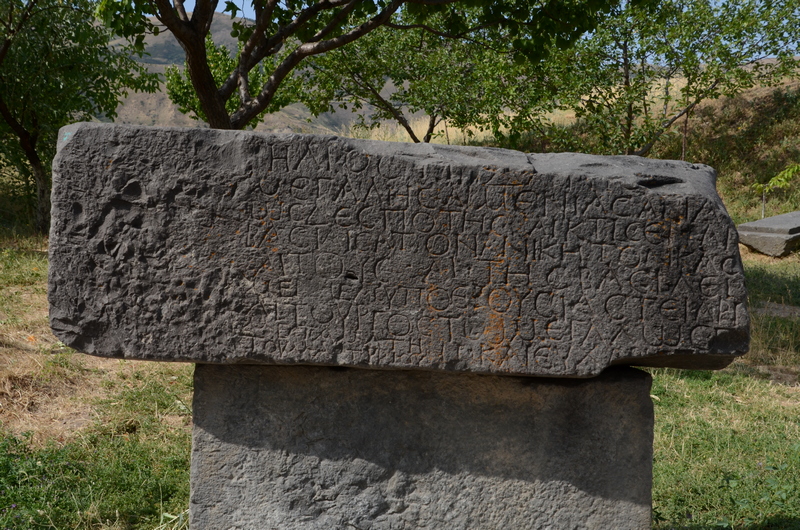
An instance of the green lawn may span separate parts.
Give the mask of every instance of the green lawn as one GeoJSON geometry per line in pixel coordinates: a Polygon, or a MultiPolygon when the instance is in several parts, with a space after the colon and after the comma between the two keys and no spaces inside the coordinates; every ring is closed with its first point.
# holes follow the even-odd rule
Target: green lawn
{"type": "Polygon", "coordinates": [[[654,448],[654,528],[695,528],[800,529],[800,388],[772,384],[768,381],[734,368],[719,372],[655,370],[652,394],[655,406],[656,420],[654,448]]]}
{"type": "MultiPolygon", "coordinates": [[[[25,436],[17,437],[6,434],[0,443],[0,528],[50,528],[57,529],[134,528],[151,529],[170,520],[169,515],[183,513],[188,505],[190,436],[187,429],[179,429],[162,419],[165,415],[190,417],[190,410],[181,398],[191,391],[191,374],[189,370],[166,366],[162,371],[121,384],[110,392],[110,397],[97,405],[98,420],[76,440],[62,445],[54,441],[44,447],[33,448],[25,436]]],[[[78,354],[62,354],[67,361],[74,363],[78,354]]],[[[164,525],[178,529],[179,525],[164,525]]]]}

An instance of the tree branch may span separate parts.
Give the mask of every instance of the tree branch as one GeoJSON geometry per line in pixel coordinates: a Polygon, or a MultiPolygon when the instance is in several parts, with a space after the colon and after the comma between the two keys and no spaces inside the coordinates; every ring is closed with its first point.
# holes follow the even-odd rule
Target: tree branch
{"type": "Polygon", "coordinates": [[[414,143],[420,143],[419,139],[416,135],[406,118],[393,104],[381,96],[380,92],[367,82],[357,73],[351,70],[349,72],[354,81],[360,86],[368,91],[384,110],[390,113],[394,118],[406,131],[414,143]]]}
{"type": "MultiPolygon", "coordinates": [[[[226,101],[230,98],[236,88],[240,75],[240,71],[245,70],[245,76],[259,61],[253,62],[251,56],[254,50],[256,50],[259,44],[266,45],[267,40],[265,32],[271,22],[272,14],[279,0],[268,0],[266,7],[256,6],[257,1],[253,3],[256,8],[256,24],[253,29],[253,33],[245,44],[239,56],[239,61],[236,68],[221,85],[218,91],[219,97],[226,101]],[[246,66],[253,64],[249,68],[246,66]]],[[[244,102],[249,100],[249,93],[248,100],[241,100],[244,102]]]]}
{"type": "Polygon", "coordinates": [[[189,22],[189,18],[185,9],[184,2],[183,0],[174,0],[176,10],[178,14],[178,18],[185,22],[189,22]]]}
{"type": "Polygon", "coordinates": [[[339,36],[330,39],[312,43],[310,42],[301,44],[296,51],[300,52],[304,57],[323,53],[342,46],[354,41],[370,32],[387,23],[392,16],[406,0],[393,0],[383,11],[368,21],[339,36]]]}
{"type": "MultiPolygon", "coordinates": [[[[3,62],[9,50],[14,37],[22,28],[32,15],[35,6],[38,0],[30,0],[22,14],[15,28],[7,32],[2,45],[0,48],[0,64],[3,62]]],[[[7,27],[10,26],[13,20],[13,9],[10,5],[9,10],[9,22],[7,27]]]]}
{"type": "Polygon", "coordinates": [[[246,65],[249,60],[250,55],[260,42],[266,43],[266,39],[265,32],[272,20],[272,14],[279,0],[268,0],[266,6],[260,6],[258,2],[254,2],[256,17],[256,24],[250,37],[244,46],[240,55],[240,65],[243,60],[246,65]]]}
{"type": "MultiPolygon", "coordinates": [[[[241,128],[266,108],[282,82],[301,61],[306,57],[326,52],[343,46],[365,35],[386,23],[406,0],[393,0],[380,13],[368,21],[337,37],[313,43],[302,43],[279,64],[265,83],[260,94],[248,102],[242,102],[242,106],[231,117],[231,123],[234,128],[241,128]]],[[[321,2],[313,7],[330,4],[326,2],[321,2]]],[[[299,17],[293,22],[299,22],[299,17]]]]}
{"type": "Polygon", "coordinates": [[[688,105],[668,120],[664,121],[659,131],[641,148],[631,153],[638,156],[646,156],[655,144],[674,123],[682,117],[693,110],[700,102],[706,98],[706,94],[714,90],[721,80],[717,79],[704,91],[699,95],[688,105]]]}
{"type": "Polygon", "coordinates": [[[190,41],[197,36],[194,25],[188,20],[181,20],[172,8],[168,0],[153,0],[156,7],[156,18],[170,30],[185,50],[185,43],[190,41]]]}
{"type": "MultiPolygon", "coordinates": [[[[236,88],[240,71],[247,73],[268,55],[270,51],[283,43],[290,36],[296,32],[305,24],[321,11],[334,8],[348,0],[324,0],[305,9],[291,22],[280,28],[273,36],[263,41],[261,48],[256,48],[257,35],[263,35],[271,21],[269,17],[263,17],[257,24],[251,37],[240,55],[239,62],[236,69],[226,80],[218,90],[219,96],[227,101],[236,88]]],[[[281,81],[286,75],[282,75],[281,81]]],[[[248,104],[244,100],[243,105],[248,104]]]]}
{"type": "Polygon", "coordinates": [[[241,70],[238,66],[235,70],[238,74],[238,83],[240,100],[244,102],[250,100],[251,96],[249,86],[249,78],[247,72],[241,72],[241,70]]]}
{"type": "Polygon", "coordinates": [[[2,96],[0,93],[0,115],[18,138],[22,141],[23,138],[28,138],[30,134],[19,121],[18,122],[9,109],[2,96]]]}
{"type": "Polygon", "coordinates": [[[326,35],[335,30],[347,17],[349,15],[359,2],[359,0],[350,0],[339,12],[334,15],[326,26],[326,27],[320,30],[310,39],[306,42],[318,42],[326,35]]]}
{"type": "Polygon", "coordinates": [[[204,37],[208,34],[215,10],[218,4],[218,0],[197,0],[192,14],[191,21],[195,27],[202,27],[200,32],[204,37]]]}

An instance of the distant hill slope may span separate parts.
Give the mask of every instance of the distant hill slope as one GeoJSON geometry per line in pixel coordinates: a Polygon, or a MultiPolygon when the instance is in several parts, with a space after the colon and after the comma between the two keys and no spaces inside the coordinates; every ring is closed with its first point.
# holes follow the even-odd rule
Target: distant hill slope
{"type": "MultiPolygon", "coordinates": [[[[181,113],[167,96],[165,86],[162,82],[160,91],[154,94],[132,93],[121,102],[115,123],[161,126],[199,127],[205,124],[181,113]]],[[[342,134],[354,119],[354,115],[345,111],[324,114],[315,119],[303,105],[294,104],[277,113],[267,116],[255,129],[261,131],[314,133],[323,134],[342,134]]],[[[146,39],[146,50],[149,55],[142,58],[141,62],[147,64],[150,71],[163,74],[168,66],[175,65],[182,66],[185,58],[183,50],[170,32],[164,30],[157,36],[149,35],[146,39]]],[[[211,33],[216,43],[225,45],[229,50],[236,50],[237,40],[231,37],[232,23],[231,17],[217,12],[212,23],[211,33]]]]}

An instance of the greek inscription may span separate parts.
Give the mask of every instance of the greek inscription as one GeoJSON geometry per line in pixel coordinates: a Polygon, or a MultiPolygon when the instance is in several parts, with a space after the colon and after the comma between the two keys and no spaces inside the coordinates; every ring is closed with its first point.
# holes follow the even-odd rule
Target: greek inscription
{"type": "MultiPolygon", "coordinates": [[[[239,359],[253,355],[268,361],[435,368],[548,375],[592,375],[611,362],[637,357],[660,360],[675,352],[713,353],[720,335],[747,327],[746,296],[734,230],[715,197],[697,194],[669,194],[625,180],[626,162],[619,159],[620,175],[608,178],[577,170],[540,170],[522,154],[515,163],[495,161],[495,151],[445,150],[426,157],[409,154],[402,148],[311,136],[252,136],[237,150],[246,161],[209,157],[193,179],[183,178],[169,155],[162,157],[166,165],[138,174],[112,176],[105,167],[95,168],[108,185],[64,187],[54,196],[55,211],[65,211],[58,232],[71,235],[62,260],[104,291],[119,284],[126,297],[120,308],[106,328],[132,330],[122,351],[155,341],[161,321],[196,322],[206,351],[233,351],[239,359]],[[118,203],[91,194],[96,190],[112,190],[118,203]]],[[[70,300],[93,299],[85,283],[71,289],[70,300]]]]}

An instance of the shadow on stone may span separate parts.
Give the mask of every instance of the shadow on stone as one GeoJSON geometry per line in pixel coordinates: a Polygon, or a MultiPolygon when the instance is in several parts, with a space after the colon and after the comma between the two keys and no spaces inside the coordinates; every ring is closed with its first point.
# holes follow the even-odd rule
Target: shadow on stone
{"type": "Polygon", "coordinates": [[[650,375],[634,369],[615,366],[594,379],[564,380],[504,376],[458,375],[416,371],[386,371],[298,366],[198,365],[195,378],[192,515],[197,528],[212,528],[238,521],[264,524],[263,517],[282,528],[334,528],[357,521],[364,528],[410,528],[422,522],[437,528],[513,528],[565,527],[649,528],[651,480],[653,409],[649,397],[650,375]]]}

